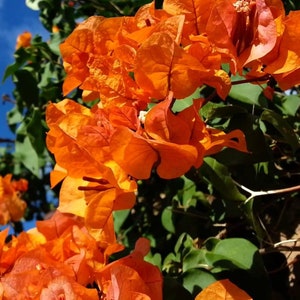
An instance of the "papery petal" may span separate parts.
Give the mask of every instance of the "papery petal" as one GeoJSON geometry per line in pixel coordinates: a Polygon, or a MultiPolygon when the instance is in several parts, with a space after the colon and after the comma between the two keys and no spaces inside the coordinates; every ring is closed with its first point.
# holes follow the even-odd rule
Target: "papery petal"
{"type": "Polygon", "coordinates": [[[265,69],[265,72],[272,74],[276,74],[285,73],[292,71],[299,68],[300,60],[300,49],[299,40],[300,30],[298,24],[300,15],[300,11],[291,11],[284,21],[283,23],[285,27],[282,38],[280,43],[278,55],[273,62],[269,63],[265,69]]]}
{"type": "Polygon", "coordinates": [[[204,146],[206,150],[205,154],[207,155],[211,155],[221,151],[224,147],[229,147],[244,152],[248,152],[247,146],[244,134],[241,130],[234,130],[226,134],[223,132],[218,130],[212,129],[207,130],[210,134],[210,141],[206,143],[204,141],[203,146],[204,146]]]}
{"type": "Polygon", "coordinates": [[[154,98],[159,99],[164,99],[170,91],[174,92],[174,98],[183,98],[193,93],[198,86],[200,86],[203,81],[204,77],[208,75],[208,71],[204,69],[203,65],[195,58],[185,52],[180,46],[176,44],[172,37],[167,33],[161,32],[163,33],[155,33],[144,42],[138,50],[137,52],[135,68],[135,78],[137,83],[154,98]]]}
{"type": "Polygon", "coordinates": [[[112,137],[111,144],[110,146],[113,158],[126,172],[135,178],[142,179],[149,178],[152,168],[154,164],[158,159],[158,155],[156,151],[148,144],[146,140],[139,135],[135,133],[124,127],[119,127],[116,131],[112,137]]]}
{"type": "Polygon", "coordinates": [[[227,279],[223,279],[215,282],[211,284],[205,288],[196,296],[195,300],[233,300],[237,299],[242,300],[252,300],[252,299],[246,292],[242,290],[227,279]]]}
{"type": "Polygon", "coordinates": [[[145,124],[144,124],[146,132],[154,139],[160,139],[180,144],[188,144],[190,139],[190,129],[187,122],[173,113],[171,110],[172,102],[173,104],[172,94],[156,105],[147,112],[145,119],[145,124]]]}

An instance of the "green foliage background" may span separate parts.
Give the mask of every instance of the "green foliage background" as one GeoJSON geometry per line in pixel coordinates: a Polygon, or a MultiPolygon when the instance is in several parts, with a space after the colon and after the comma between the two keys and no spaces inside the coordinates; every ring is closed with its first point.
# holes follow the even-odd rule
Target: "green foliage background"
{"type": "MultiPolygon", "coordinates": [[[[249,83],[235,84],[225,102],[219,99],[210,87],[203,87],[195,92],[199,96],[210,97],[211,101],[201,108],[201,113],[207,124],[225,131],[240,129],[245,133],[249,150],[248,155],[232,149],[226,149],[214,156],[206,158],[201,168],[190,170],[186,176],[172,180],[163,180],[154,173],[149,180],[140,181],[136,205],[132,210],[115,212],[116,234],[129,253],[138,237],[145,236],[151,240],[152,251],[147,259],[160,267],[165,278],[164,299],[191,299],[206,286],[218,279],[229,278],[240,287],[244,289],[255,299],[270,299],[276,293],[284,297],[290,297],[288,289],[289,271],[286,266],[286,259],[275,246],[283,232],[287,238],[293,236],[299,222],[300,208],[297,204],[300,200],[298,191],[249,198],[250,194],[238,186],[244,186],[254,191],[266,191],[287,188],[299,185],[300,171],[299,131],[300,123],[299,107],[300,103],[298,86],[284,94],[275,84],[275,95],[273,101],[266,99],[261,86],[249,83]]],[[[122,0],[108,1],[88,0],[67,1],[57,0],[26,0],[28,7],[40,10],[40,21],[50,33],[50,40],[44,42],[40,36],[35,36],[30,47],[15,51],[15,62],[6,69],[4,80],[10,76],[16,85],[12,95],[16,102],[15,106],[7,115],[7,121],[15,137],[14,146],[6,145],[0,149],[0,171],[2,175],[13,173],[15,178],[26,177],[31,185],[25,196],[28,206],[25,220],[42,219],[50,212],[55,209],[59,187],[50,193],[49,182],[49,173],[54,162],[45,145],[45,136],[47,129],[44,118],[47,101],[62,101],[62,84],[65,76],[58,46],[73,30],[77,22],[92,15],[115,16],[134,14],[139,7],[149,1],[122,0]],[[52,26],[56,26],[61,30],[52,34],[52,26]]],[[[288,0],[284,2],[287,11],[300,9],[298,1],[288,0]]],[[[191,97],[176,103],[178,112],[191,103],[191,97]]],[[[13,224],[16,235],[23,230],[22,221],[13,224]]],[[[70,96],[82,104],[80,89],[70,96]]],[[[231,81],[244,79],[238,76],[231,81]]],[[[160,7],[159,1],[155,4],[160,7]]]]}

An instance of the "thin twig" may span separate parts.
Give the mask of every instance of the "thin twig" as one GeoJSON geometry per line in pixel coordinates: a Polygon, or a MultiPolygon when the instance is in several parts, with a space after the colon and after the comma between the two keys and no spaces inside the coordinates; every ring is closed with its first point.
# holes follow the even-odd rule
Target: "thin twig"
{"type": "Polygon", "coordinates": [[[14,143],[15,141],[10,139],[2,138],[0,138],[0,143],[14,143]]]}
{"type": "Polygon", "coordinates": [[[245,200],[245,204],[247,203],[254,198],[258,196],[270,195],[283,193],[287,193],[295,191],[300,190],[300,185],[297,185],[292,187],[280,189],[263,191],[254,191],[240,184],[234,180],[233,181],[234,183],[243,190],[249,193],[251,195],[245,200]]]}
{"type": "Polygon", "coordinates": [[[261,81],[266,81],[270,79],[270,75],[263,75],[263,76],[256,78],[251,78],[242,80],[232,81],[231,83],[232,85],[245,84],[243,83],[257,82],[257,83],[261,81]]]}

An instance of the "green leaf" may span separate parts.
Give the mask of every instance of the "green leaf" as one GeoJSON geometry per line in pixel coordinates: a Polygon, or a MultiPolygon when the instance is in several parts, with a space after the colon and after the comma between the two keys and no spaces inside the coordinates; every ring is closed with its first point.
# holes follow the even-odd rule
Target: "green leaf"
{"type": "Polygon", "coordinates": [[[162,224],[166,230],[174,234],[175,234],[176,230],[173,221],[173,217],[172,206],[167,206],[163,211],[161,218],[162,224]]]}
{"type": "Polygon", "coordinates": [[[21,47],[16,52],[14,56],[15,56],[15,62],[7,67],[4,73],[4,75],[2,81],[4,82],[8,77],[12,75],[19,69],[30,59],[31,55],[25,49],[21,47]]]}
{"type": "Polygon", "coordinates": [[[295,116],[300,106],[300,99],[299,95],[287,95],[281,98],[280,99],[281,102],[279,106],[279,104],[275,103],[276,107],[278,107],[282,112],[283,113],[288,115],[295,116]]]}
{"type": "Polygon", "coordinates": [[[177,112],[179,112],[192,105],[194,99],[198,99],[200,96],[200,90],[201,89],[197,88],[194,93],[187,97],[183,99],[177,99],[174,104],[172,108],[172,111],[176,113],[177,112]]]}
{"type": "Polygon", "coordinates": [[[21,141],[17,140],[15,146],[16,151],[15,152],[15,156],[16,160],[20,162],[29,170],[35,175],[38,177],[40,176],[39,171],[39,159],[37,154],[33,146],[30,141],[29,137],[27,136],[21,141]]]}
{"type": "Polygon", "coordinates": [[[15,106],[8,112],[7,113],[7,122],[12,131],[15,132],[17,124],[18,125],[23,120],[23,116],[20,111],[19,111],[17,106],[15,106]]]}
{"type": "Polygon", "coordinates": [[[41,112],[39,108],[35,107],[33,110],[30,118],[26,128],[28,136],[29,136],[32,144],[37,153],[41,155],[43,154],[46,146],[45,145],[45,129],[43,128],[41,112]]]}
{"type": "Polygon", "coordinates": [[[63,39],[58,31],[57,33],[53,33],[50,40],[49,44],[49,48],[50,48],[52,52],[58,56],[60,56],[60,51],[59,47],[63,40],[63,39]]]}
{"type": "Polygon", "coordinates": [[[126,210],[122,210],[114,211],[113,214],[114,220],[114,224],[115,232],[118,233],[120,232],[120,230],[126,219],[129,215],[130,214],[130,210],[128,209],[126,210]]]}
{"type": "MultiPolygon", "coordinates": [[[[238,101],[253,105],[254,104],[256,105],[265,107],[267,103],[262,103],[262,98],[260,98],[260,96],[263,90],[261,86],[255,84],[249,83],[242,83],[244,84],[240,84],[232,85],[229,95],[229,96],[238,101]]],[[[246,78],[239,76],[234,76],[233,81],[232,79],[233,83],[235,81],[243,80],[246,78]]]]}
{"type": "Polygon", "coordinates": [[[225,276],[249,293],[253,298],[261,300],[270,299],[270,294],[271,290],[269,276],[268,278],[262,258],[256,246],[247,240],[240,238],[227,238],[218,242],[212,250],[205,253],[205,258],[208,265],[212,268],[210,271],[218,276],[225,276]]]}
{"type": "Polygon", "coordinates": [[[187,253],[183,259],[183,272],[185,272],[189,270],[190,269],[201,267],[201,265],[205,264],[204,252],[203,249],[193,249],[187,253]]]}
{"type": "Polygon", "coordinates": [[[215,247],[209,251],[205,252],[205,259],[208,265],[212,267],[212,272],[219,272],[223,271],[237,268],[249,271],[254,274],[265,274],[263,261],[260,255],[259,255],[257,247],[247,240],[240,238],[227,238],[215,244],[215,247]]]}
{"type": "Polygon", "coordinates": [[[196,185],[193,181],[189,179],[184,176],[182,176],[183,182],[184,180],[184,185],[182,189],[178,191],[178,193],[177,194],[180,201],[184,208],[186,209],[191,206],[195,206],[197,201],[194,196],[195,196],[196,190],[196,185]]]}
{"type": "Polygon", "coordinates": [[[191,269],[187,271],[182,274],[181,279],[183,283],[184,288],[188,290],[192,295],[194,297],[203,289],[207,287],[207,286],[216,281],[216,279],[214,275],[207,271],[199,268],[194,268],[196,269],[191,269]]]}
{"type": "Polygon", "coordinates": [[[18,90],[20,98],[18,101],[25,102],[26,102],[29,108],[30,104],[38,105],[39,95],[39,91],[38,89],[36,80],[30,71],[25,69],[21,69],[23,70],[17,70],[14,75],[14,82],[16,85],[16,89],[18,90]]]}
{"type": "MultiPolygon", "coordinates": [[[[223,106],[217,105],[219,106],[213,105],[215,106],[209,105],[209,109],[208,107],[204,112],[205,112],[205,118],[208,120],[219,118],[223,119],[223,118],[227,119],[237,114],[246,113],[247,113],[247,110],[239,106],[234,105],[226,106],[221,105],[223,106]]],[[[203,108],[207,106],[209,104],[206,104],[203,108]]]]}
{"type": "Polygon", "coordinates": [[[149,252],[144,258],[144,260],[156,266],[160,269],[161,269],[162,265],[162,257],[160,253],[155,253],[153,256],[151,252],[149,252]]]}
{"type": "Polygon", "coordinates": [[[299,144],[297,136],[294,131],[293,129],[289,124],[283,117],[271,110],[264,110],[261,116],[261,120],[269,123],[273,125],[281,135],[282,137],[286,142],[286,143],[290,145],[293,152],[295,153],[297,149],[299,149],[300,144],[299,144]]]}
{"type": "Polygon", "coordinates": [[[33,10],[39,10],[39,3],[43,0],[26,0],[26,2],[25,2],[28,7],[33,10]]]}
{"type": "Polygon", "coordinates": [[[222,196],[226,200],[241,201],[245,201],[246,197],[242,194],[239,191],[232,179],[228,170],[225,166],[221,164],[215,159],[211,157],[206,157],[203,164],[200,169],[202,174],[222,196]]]}
{"type": "Polygon", "coordinates": [[[182,233],[178,239],[176,244],[174,248],[175,253],[183,252],[186,248],[189,252],[193,247],[193,239],[186,233],[182,233]]]}

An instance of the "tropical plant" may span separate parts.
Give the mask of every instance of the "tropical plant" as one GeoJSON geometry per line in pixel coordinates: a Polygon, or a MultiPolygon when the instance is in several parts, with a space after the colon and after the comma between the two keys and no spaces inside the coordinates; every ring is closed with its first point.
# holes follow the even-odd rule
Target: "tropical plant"
{"type": "Polygon", "coordinates": [[[0,233],[1,253],[1,295],[3,299],[149,299],[272,299],[276,294],[286,298],[294,297],[288,289],[290,260],[282,254],[292,242],[291,252],[298,239],[293,237],[299,222],[299,140],[300,28],[298,24],[300,6],[295,1],[267,0],[194,0],[153,2],[143,1],[80,1],[26,0],[28,7],[40,10],[41,23],[51,32],[48,42],[27,32],[19,36],[14,63],[7,68],[4,79],[11,76],[16,86],[13,95],[14,107],[8,114],[8,122],[16,138],[1,152],[0,203],[12,203],[2,223],[10,222],[15,229],[15,236],[8,236],[8,229],[0,233]],[[37,219],[36,228],[23,232],[21,217],[26,205],[25,219],[37,219]],[[1,191],[5,185],[9,186],[10,196],[2,200],[7,193],[1,191]],[[12,173],[17,181],[13,186],[10,177],[12,173]],[[20,184],[29,181],[28,189],[20,184]],[[17,207],[17,215],[11,212],[17,207]],[[54,192],[49,196],[50,186],[54,192]],[[21,201],[18,191],[23,193],[21,201]]]}

